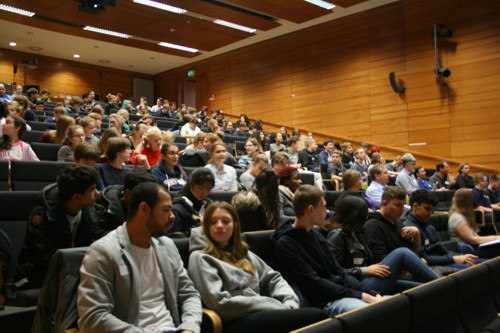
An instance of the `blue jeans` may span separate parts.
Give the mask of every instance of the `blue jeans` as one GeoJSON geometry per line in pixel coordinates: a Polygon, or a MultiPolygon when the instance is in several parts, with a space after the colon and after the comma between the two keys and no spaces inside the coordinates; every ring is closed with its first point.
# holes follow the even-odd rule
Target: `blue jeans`
{"type": "Polygon", "coordinates": [[[391,294],[394,290],[396,286],[396,282],[400,277],[401,270],[406,270],[412,275],[414,280],[420,282],[428,282],[438,278],[439,276],[430,268],[413,252],[409,248],[400,247],[389,253],[380,263],[389,267],[391,273],[389,277],[384,279],[376,277],[365,277],[361,282],[363,286],[376,290],[382,295],[391,294]]]}
{"type": "Polygon", "coordinates": [[[347,297],[348,298],[343,298],[338,300],[329,302],[324,308],[324,312],[325,311],[329,317],[334,318],[336,315],[359,308],[369,305],[370,304],[365,302],[360,299],[347,297]]]}

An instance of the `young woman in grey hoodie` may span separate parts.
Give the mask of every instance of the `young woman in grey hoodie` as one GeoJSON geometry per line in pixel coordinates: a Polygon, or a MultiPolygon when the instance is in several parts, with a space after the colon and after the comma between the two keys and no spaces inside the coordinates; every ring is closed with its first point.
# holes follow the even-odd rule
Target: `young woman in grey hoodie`
{"type": "Polygon", "coordinates": [[[206,208],[202,226],[207,246],[202,250],[194,251],[189,258],[189,273],[196,288],[200,293],[205,306],[216,311],[222,318],[224,332],[287,332],[324,319],[325,315],[321,310],[313,309],[298,309],[300,301],[290,286],[279,273],[275,271],[256,255],[248,250],[248,245],[241,237],[238,215],[234,207],[225,202],[215,202],[206,208]]]}

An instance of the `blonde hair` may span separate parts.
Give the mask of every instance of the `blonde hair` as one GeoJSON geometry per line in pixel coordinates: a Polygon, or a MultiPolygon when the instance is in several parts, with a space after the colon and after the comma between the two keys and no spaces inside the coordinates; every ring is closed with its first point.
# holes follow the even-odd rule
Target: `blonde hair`
{"type": "Polygon", "coordinates": [[[466,218],[466,221],[470,228],[478,233],[479,229],[475,221],[475,216],[472,195],[470,191],[466,188],[462,188],[457,190],[454,195],[452,199],[452,205],[450,210],[448,214],[450,216],[454,213],[458,213],[462,215],[466,218]]]}

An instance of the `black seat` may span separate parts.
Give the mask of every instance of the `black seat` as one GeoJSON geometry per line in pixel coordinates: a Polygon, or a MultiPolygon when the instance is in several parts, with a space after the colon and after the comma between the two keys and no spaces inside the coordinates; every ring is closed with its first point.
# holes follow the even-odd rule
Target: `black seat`
{"type": "Polygon", "coordinates": [[[458,313],[466,332],[480,332],[486,326],[497,318],[497,311],[490,292],[490,275],[487,265],[478,265],[453,274],[449,277],[455,279],[457,286],[457,293],[458,313]]]}
{"type": "Polygon", "coordinates": [[[451,251],[458,252],[458,243],[455,241],[451,241],[448,231],[448,221],[449,217],[448,214],[432,214],[427,222],[432,225],[433,225],[437,232],[441,242],[451,251]]]}
{"type": "Polygon", "coordinates": [[[410,301],[410,324],[414,333],[440,333],[444,332],[465,333],[464,328],[456,311],[457,303],[456,281],[453,278],[445,277],[404,292],[410,301]]]}
{"type": "Polygon", "coordinates": [[[43,121],[27,121],[28,125],[30,126],[32,130],[46,131],[47,130],[52,126],[52,128],[54,124],[42,122],[43,121]]]}
{"type": "Polygon", "coordinates": [[[315,181],[314,174],[309,172],[300,172],[299,174],[302,182],[302,184],[315,185],[315,181]]]}
{"type": "Polygon", "coordinates": [[[9,162],[5,160],[0,160],[0,191],[9,191],[10,189],[9,182],[9,173],[10,175],[9,166],[9,162]]]}
{"type": "Polygon", "coordinates": [[[35,142],[39,142],[40,137],[43,135],[44,131],[36,130],[32,130],[30,131],[25,131],[22,135],[21,140],[28,143],[35,142]]]}
{"type": "Polygon", "coordinates": [[[295,333],[341,333],[343,332],[341,323],[338,319],[334,318],[332,319],[326,319],[322,321],[316,323],[302,328],[292,332],[295,333]]]}
{"type": "Polygon", "coordinates": [[[433,191],[434,196],[438,199],[438,204],[434,207],[434,211],[439,212],[447,212],[451,209],[452,201],[455,191],[453,190],[449,190],[445,191],[433,191]]]}
{"type": "Polygon", "coordinates": [[[218,192],[209,192],[211,193],[207,196],[213,201],[224,201],[230,203],[231,203],[232,197],[237,193],[239,193],[237,191],[233,192],[227,192],[222,191],[218,192]]]}
{"type": "Polygon", "coordinates": [[[59,150],[62,145],[61,144],[47,143],[35,142],[31,142],[31,146],[37,156],[40,160],[49,161],[57,161],[57,155],[59,150]]]}
{"type": "Polygon", "coordinates": [[[248,232],[244,233],[244,237],[250,248],[253,253],[254,253],[267,263],[269,266],[273,267],[274,241],[270,238],[274,230],[265,230],[263,231],[256,231],[248,232]]]}
{"type": "Polygon", "coordinates": [[[374,331],[374,325],[384,325],[380,332],[389,333],[403,333],[410,332],[410,308],[409,299],[403,295],[397,295],[381,302],[377,303],[352,311],[340,315],[336,317],[342,323],[342,332],[353,333],[374,331]]]}
{"type": "Polygon", "coordinates": [[[205,166],[207,161],[208,161],[208,155],[203,152],[199,152],[201,153],[196,153],[192,155],[190,155],[184,154],[179,156],[179,164],[184,167],[201,167],[205,166]]]}
{"type": "Polygon", "coordinates": [[[40,190],[51,183],[55,183],[58,173],[63,169],[72,164],[68,162],[44,161],[12,161],[11,166],[11,185],[12,191],[18,191],[23,190],[27,191],[34,190],[40,190]]]}

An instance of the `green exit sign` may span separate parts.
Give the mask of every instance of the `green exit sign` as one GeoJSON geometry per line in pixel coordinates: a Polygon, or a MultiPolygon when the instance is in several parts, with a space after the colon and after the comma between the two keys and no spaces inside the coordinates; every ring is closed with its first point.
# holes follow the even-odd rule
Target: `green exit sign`
{"type": "Polygon", "coordinates": [[[188,70],[187,74],[189,78],[190,77],[194,77],[195,75],[195,70],[188,70]]]}

